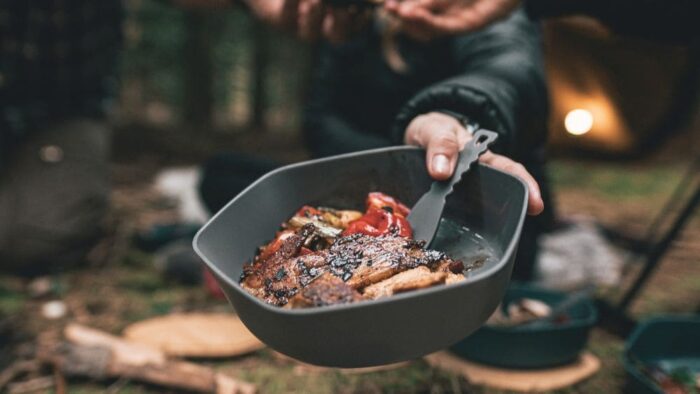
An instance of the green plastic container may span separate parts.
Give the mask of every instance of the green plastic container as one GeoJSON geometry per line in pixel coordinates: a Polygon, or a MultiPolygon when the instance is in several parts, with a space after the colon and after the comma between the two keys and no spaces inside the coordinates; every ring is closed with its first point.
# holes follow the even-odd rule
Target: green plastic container
{"type": "MultiPolygon", "coordinates": [[[[584,300],[575,305],[566,312],[570,319],[566,323],[531,326],[512,327],[496,326],[484,326],[476,332],[450,348],[453,353],[463,358],[484,364],[505,368],[532,369],[545,368],[569,363],[575,360],[587,344],[589,332],[597,320],[597,312],[591,300],[584,300]]],[[[524,298],[536,299],[552,305],[566,298],[566,293],[538,288],[533,286],[513,285],[508,289],[502,305],[507,305],[512,301],[524,298]]]]}
{"type": "Polygon", "coordinates": [[[663,393],[662,389],[641,371],[639,363],[647,365],[656,365],[667,372],[680,367],[685,367],[695,374],[700,373],[700,316],[664,316],[650,319],[639,324],[626,343],[623,360],[627,375],[627,387],[631,393],[663,393]]]}

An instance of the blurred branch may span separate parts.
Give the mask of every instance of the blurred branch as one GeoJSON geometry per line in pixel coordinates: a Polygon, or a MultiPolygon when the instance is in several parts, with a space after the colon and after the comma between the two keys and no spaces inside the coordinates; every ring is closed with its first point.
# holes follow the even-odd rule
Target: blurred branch
{"type": "Polygon", "coordinates": [[[256,21],[253,25],[253,66],[251,71],[253,72],[252,113],[251,126],[256,129],[264,130],[266,125],[265,122],[265,113],[268,106],[267,99],[267,72],[269,61],[269,44],[267,27],[263,23],[256,21]]]}
{"type": "Polygon", "coordinates": [[[208,33],[207,18],[206,12],[199,10],[193,10],[186,13],[185,18],[185,40],[183,48],[184,56],[184,106],[183,110],[184,120],[187,125],[210,130],[212,126],[212,120],[214,99],[213,94],[213,65],[211,53],[211,38],[208,33]]]}

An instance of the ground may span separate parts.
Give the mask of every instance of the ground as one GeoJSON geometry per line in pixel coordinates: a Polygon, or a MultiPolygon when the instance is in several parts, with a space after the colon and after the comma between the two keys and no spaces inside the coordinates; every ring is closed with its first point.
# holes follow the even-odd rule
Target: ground
{"type": "MultiPolygon", "coordinates": [[[[188,287],[164,281],[154,267],[151,255],[138,251],[129,242],[135,231],[148,227],[151,223],[173,220],[173,206],[150,188],[151,175],[170,161],[157,157],[137,156],[122,158],[114,164],[113,210],[108,222],[109,234],[92,254],[88,267],[54,276],[51,295],[33,299],[27,292],[27,280],[0,275],[0,311],[11,326],[10,350],[0,355],[0,367],[17,359],[30,357],[33,344],[40,333],[57,332],[70,320],[118,333],[129,323],[153,316],[176,311],[229,311],[230,307],[223,301],[212,299],[200,286],[188,287]],[[48,320],[41,316],[40,308],[48,299],[61,299],[68,305],[68,314],[64,319],[48,320]]],[[[632,234],[641,235],[683,174],[687,161],[653,158],[642,161],[609,163],[567,159],[553,160],[550,171],[557,195],[557,207],[563,215],[585,214],[604,224],[632,234]]],[[[498,393],[493,390],[472,385],[463,378],[431,368],[421,359],[397,370],[365,374],[348,374],[335,371],[321,373],[301,371],[296,364],[277,358],[267,349],[245,357],[223,361],[204,360],[205,364],[214,365],[231,374],[257,384],[263,393],[303,392],[307,393],[348,392],[455,392],[498,393]]],[[[663,313],[690,313],[699,306],[700,282],[700,214],[696,214],[632,309],[633,316],[641,318],[663,313]]],[[[620,362],[624,341],[595,328],[588,349],[602,360],[602,368],[593,378],[561,392],[572,393],[618,392],[624,383],[624,371],[620,362]]],[[[126,381],[91,382],[70,380],[69,387],[71,393],[113,392],[130,393],[163,392],[159,388],[126,381]]],[[[288,161],[296,157],[288,154],[288,161]]]]}

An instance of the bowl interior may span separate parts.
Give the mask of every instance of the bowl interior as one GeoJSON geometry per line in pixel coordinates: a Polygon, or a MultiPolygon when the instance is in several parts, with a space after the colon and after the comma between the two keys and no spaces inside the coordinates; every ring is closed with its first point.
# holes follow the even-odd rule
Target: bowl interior
{"type": "MultiPolygon", "coordinates": [[[[592,301],[588,300],[583,300],[567,309],[566,314],[569,319],[564,322],[554,324],[540,325],[528,325],[512,327],[486,326],[485,329],[496,329],[506,331],[513,330],[526,331],[556,329],[562,329],[573,326],[591,324],[595,321],[597,314],[592,301]]],[[[566,298],[567,293],[526,285],[511,285],[504,298],[501,307],[505,314],[509,304],[524,298],[539,300],[551,306],[555,305],[566,298]]]]}

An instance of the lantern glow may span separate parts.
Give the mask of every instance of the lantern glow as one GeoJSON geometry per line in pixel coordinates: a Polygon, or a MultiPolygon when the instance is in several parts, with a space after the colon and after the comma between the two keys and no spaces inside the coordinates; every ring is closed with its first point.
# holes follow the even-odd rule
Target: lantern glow
{"type": "Polygon", "coordinates": [[[591,130],[593,126],[594,121],[593,116],[590,111],[583,109],[574,109],[567,114],[564,121],[566,131],[573,135],[581,135],[585,134],[591,130]]]}

